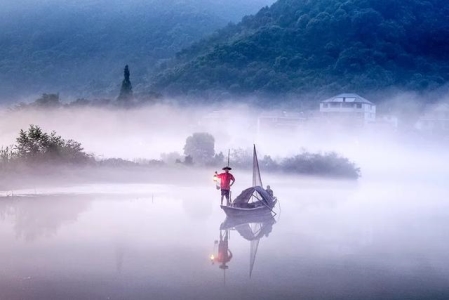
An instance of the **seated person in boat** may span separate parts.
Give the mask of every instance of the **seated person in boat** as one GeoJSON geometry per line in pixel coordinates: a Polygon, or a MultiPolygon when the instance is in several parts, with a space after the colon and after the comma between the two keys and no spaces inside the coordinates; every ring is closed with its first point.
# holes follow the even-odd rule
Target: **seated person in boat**
{"type": "Polygon", "coordinates": [[[272,197],[274,197],[274,195],[273,191],[270,187],[270,185],[267,185],[266,192],[272,197]]]}
{"type": "Polygon", "coordinates": [[[214,180],[220,179],[221,199],[221,205],[223,205],[223,198],[226,197],[228,207],[231,203],[230,202],[230,189],[233,184],[234,184],[235,180],[234,176],[229,172],[232,168],[228,166],[225,167],[221,169],[225,171],[225,172],[218,174],[216,173],[214,176],[214,180]]]}

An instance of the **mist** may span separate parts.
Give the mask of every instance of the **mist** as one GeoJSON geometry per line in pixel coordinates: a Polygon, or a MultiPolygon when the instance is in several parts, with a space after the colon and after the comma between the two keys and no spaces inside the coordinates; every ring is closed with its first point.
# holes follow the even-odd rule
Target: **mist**
{"type": "Polygon", "coordinates": [[[235,102],[229,102],[218,105],[194,106],[179,106],[175,104],[161,104],[131,109],[88,107],[52,109],[29,109],[10,111],[5,108],[1,111],[0,128],[0,145],[5,146],[14,144],[20,130],[25,130],[32,124],[40,126],[46,132],[56,131],[60,136],[80,142],[86,151],[99,158],[146,159],[161,159],[161,155],[176,152],[184,156],[183,150],[187,137],[196,132],[208,132],[215,138],[215,153],[223,152],[226,156],[229,149],[251,149],[253,144],[257,144],[261,157],[268,155],[276,159],[298,154],[302,149],[312,152],[336,152],[347,157],[361,167],[364,175],[377,172],[401,173],[404,169],[427,170],[446,168],[439,163],[447,157],[446,149],[447,141],[437,136],[430,136],[410,130],[420,113],[419,106],[414,107],[412,103],[420,103],[419,99],[414,100],[409,95],[393,98],[390,103],[384,102],[380,106],[394,109],[397,104],[407,102],[407,108],[395,111],[400,118],[398,128],[369,126],[349,128],[338,124],[326,124],[312,116],[304,115],[305,121],[295,128],[266,128],[257,123],[259,116],[282,113],[282,110],[272,110],[235,102]]]}
{"type": "Polygon", "coordinates": [[[0,246],[0,300],[102,299],[449,299],[449,200],[449,133],[449,85],[447,81],[447,21],[442,17],[448,6],[441,1],[389,1],[161,0],[2,0],[0,10],[0,246]],[[320,102],[333,93],[357,93],[366,98],[356,104],[343,97],[337,111],[320,111],[320,102]],[[227,166],[235,179],[227,188],[218,173],[227,166]],[[196,133],[195,151],[186,150],[196,133]],[[244,193],[260,185],[248,200],[244,193]]]}
{"type": "MultiPolygon", "coordinates": [[[[228,149],[250,149],[256,144],[260,159],[268,154],[276,160],[297,154],[304,148],[311,152],[337,151],[361,167],[362,177],[352,181],[269,172],[261,168],[263,182],[270,185],[280,202],[271,223],[257,223],[266,233],[257,240],[257,257],[250,275],[249,253],[255,244],[234,228],[227,245],[233,256],[225,268],[210,261],[209,256],[216,253],[226,219],[219,205],[219,194],[211,178],[216,167],[183,166],[136,168],[90,168],[79,171],[46,167],[20,176],[16,182],[7,181],[14,174],[5,172],[0,184],[0,242],[4,245],[1,250],[0,297],[11,299],[47,299],[51,297],[88,298],[99,295],[113,299],[145,299],[150,296],[161,299],[239,298],[244,293],[262,299],[297,299],[298,295],[307,298],[325,298],[330,294],[341,298],[424,297],[437,293],[447,296],[447,235],[443,229],[448,225],[447,180],[449,174],[447,141],[399,129],[362,127],[356,128],[324,123],[311,117],[297,128],[260,127],[256,119],[264,114],[274,114],[280,111],[235,102],[198,106],[177,105],[172,102],[131,109],[90,107],[43,109],[30,108],[14,110],[3,108],[0,112],[0,146],[14,144],[20,130],[34,123],[47,132],[54,130],[64,138],[78,140],[86,150],[97,158],[160,159],[163,153],[177,152],[182,156],[186,138],[196,132],[209,132],[215,139],[215,152],[228,153],[228,149]],[[255,286],[250,292],[246,291],[248,286],[255,286]]],[[[252,173],[230,160],[236,180],[232,190],[232,198],[251,185],[252,173]]],[[[410,96],[404,93],[403,99],[393,99],[392,105],[410,96]]]]}

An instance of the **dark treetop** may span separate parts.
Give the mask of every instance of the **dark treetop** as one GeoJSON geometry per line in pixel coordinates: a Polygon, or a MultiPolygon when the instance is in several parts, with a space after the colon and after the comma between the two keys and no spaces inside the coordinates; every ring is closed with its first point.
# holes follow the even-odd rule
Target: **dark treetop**
{"type": "Polygon", "coordinates": [[[123,79],[119,97],[118,96],[118,100],[131,100],[133,97],[132,85],[130,81],[130,74],[129,70],[128,65],[126,65],[124,71],[124,79],[123,79]]]}

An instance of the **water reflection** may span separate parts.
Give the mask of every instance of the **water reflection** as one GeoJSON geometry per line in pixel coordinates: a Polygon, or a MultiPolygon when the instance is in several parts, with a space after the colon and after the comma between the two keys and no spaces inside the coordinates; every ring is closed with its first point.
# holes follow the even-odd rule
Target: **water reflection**
{"type": "Polygon", "coordinates": [[[279,217],[226,218],[216,202],[207,196],[215,191],[191,187],[167,188],[142,187],[126,185],[92,187],[93,193],[87,195],[71,194],[0,198],[0,299],[20,300],[75,299],[347,299],[427,299],[448,299],[448,238],[449,202],[441,197],[442,190],[415,187],[412,193],[404,194],[403,189],[379,189],[365,184],[348,199],[346,190],[326,192],[322,189],[277,188],[276,193],[282,197],[282,222],[275,222],[279,217]],[[213,253],[212,263],[206,258],[213,253]],[[442,294],[439,298],[429,291],[442,294]],[[105,189],[108,193],[97,193],[105,189]]]}
{"type": "Polygon", "coordinates": [[[65,224],[76,222],[80,214],[88,210],[91,202],[93,200],[90,196],[84,195],[72,195],[62,194],[60,195],[44,195],[22,196],[7,197],[0,200],[0,220],[12,224],[17,239],[23,239],[28,242],[33,241],[41,237],[47,237],[54,236],[57,232],[59,228],[65,224]]]}
{"type": "Polygon", "coordinates": [[[230,231],[229,229],[223,230],[220,229],[220,239],[219,241],[215,241],[215,245],[219,244],[218,245],[218,252],[217,256],[212,255],[211,257],[212,263],[216,263],[214,262],[220,263],[219,268],[224,270],[229,268],[226,264],[230,262],[233,256],[228,244],[230,231]]]}
{"type": "Polygon", "coordinates": [[[219,232],[220,240],[214,242],[214,253],[218,253],[210,256],[212,264],[219,263],[218,267],[224,271],[224,283],[225,281],[225,272],[229,267],[227,264],[232,260],[233,254],[229,247],[229,240],[231,231],[237,231],[242,238],[250,242],[249,278],[251,277],[253,272],[260,240],[264,236],[268,238],[276,221],[272,215],[253,215],[255,216],[237,217],[226,217],[225,221],[220,225],[219,232]]]}

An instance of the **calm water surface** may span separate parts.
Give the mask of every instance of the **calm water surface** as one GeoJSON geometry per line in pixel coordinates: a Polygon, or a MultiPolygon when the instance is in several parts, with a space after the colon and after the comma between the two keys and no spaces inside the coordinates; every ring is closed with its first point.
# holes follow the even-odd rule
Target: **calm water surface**
{"type": "MultiPolygon", "coordinates": [[[[210,186],[153,185],[149,184],[88,185],[56,189],[15,191],[14,197],[0,197],[0,299],[259,299],[449,299],[449,194],[444,180],[373,181],[363,180],[356,184],[322,181],[307,181],[296,178],[284,179],[271,178],[270,182],[282,206],[276,208],[275,222],[240,222],[239,230],[231,226],[228,231],[219,229],[226,217],[219,207],[219,194],[210,186]],[[212,254],[217,260],[219,248],[224,249],[226,235],[230,259],[224,264],[210,259],[212,254]],[[248,240],[248,229],[254,229],[253,241],[248,240]],[[251,258],[255,262],[251,271],[251,258]]],[[[237,185],[234,194],[245,187],[237,185]]]]}

